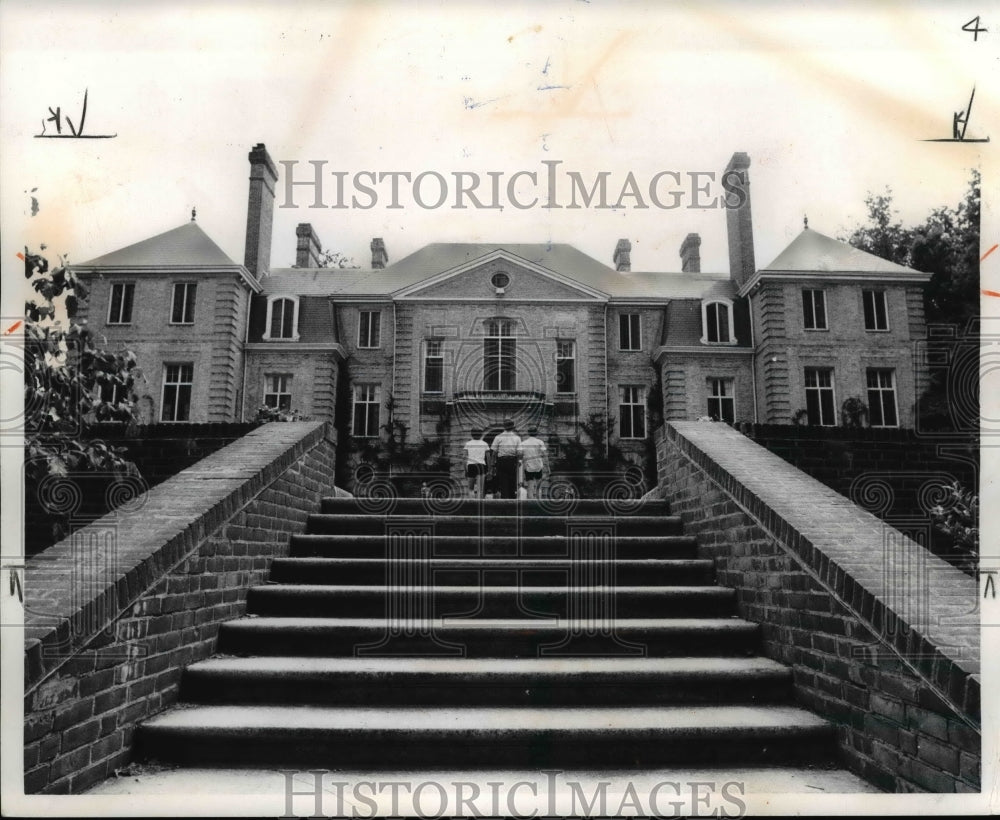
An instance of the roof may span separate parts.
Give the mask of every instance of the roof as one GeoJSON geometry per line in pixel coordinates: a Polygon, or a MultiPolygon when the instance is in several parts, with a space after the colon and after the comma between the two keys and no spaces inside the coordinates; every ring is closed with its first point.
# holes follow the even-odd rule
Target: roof
{"type": "Polygon", "coordinates": [[[296,268],[274,269],[261,282],[264,294],[289,293],[302,295],[387,296],[501,250],[527,263],[540,266],[560,276],[614,297],[636,298],[702,298],[709,295],[734,296],[735,290],[728,276],[674,272],[670,273],[645,272],[627,273],[616,271],[566,243],[431,243],[384,269],[312,269],[296,268]]]}
{"type": "Polygon", "coordinates": [[[372,273],[370,269],[338,268],[279,268],[270,270],[270,274],[260,279],[263,295],[286,294],[305,296],[326,296],[338,293],[372,273]]]}
{"type": "Polygon", "coordinates": [[[195,222],[191,221],[171,230],[72,267],[118,267],[127,268],[165,266],[176,267],[201,267],[238,266],[195,222]]]}
{"type": "Polygon", "coordinates": [[[700,299],[717,296],[734,298],[736,294],[734,283],[727,277],[679,272],[658,273],[654,272],[638,272],[630,274],[619,274],[620,279],[612,283],[611,295],[621,297],[655,297],[667,299],[700,299]]]}
{"type": "Polygon", "coordinates": [[[919,273],[914,269],[894,263],[859,249],[845,242],[828,237],[806,227],[781,253],[770,265],[760,269],[761,272],[815,272],[909,274],[919,273]]]}

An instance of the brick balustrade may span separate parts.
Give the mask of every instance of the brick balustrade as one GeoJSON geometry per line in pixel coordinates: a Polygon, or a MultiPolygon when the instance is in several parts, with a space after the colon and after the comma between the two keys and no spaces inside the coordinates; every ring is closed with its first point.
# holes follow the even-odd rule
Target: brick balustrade
{"type": "Polygon", "coordinates": [[[290,533],[302,531],[308,514],[317,510],[321,496],[334,494],[335,433],[327,422],[271,423],[255,430],[27,561],[25,584],[25,691],[24,764],[26,793],[77,793],[129,762],[134,725],[175,702],[183,667],[213,654],[219,623],[244,614],[247,588],[264,580],[274,557],[287,555],[290,533]]]}
{"type": "Polygon", "coordinates": [[[980,788],[980,692],[978,583],[864,510],[724,424],[672,421],[656,434],[660,490],[699,541],[699,553],[716,561],[720,583],[737,589],[740,615],[761,624],[763,649],[768,656],[793,667],[797,699],[839,725],[839,746],[846,766],[888,791],[978,792],[980,788]]]}

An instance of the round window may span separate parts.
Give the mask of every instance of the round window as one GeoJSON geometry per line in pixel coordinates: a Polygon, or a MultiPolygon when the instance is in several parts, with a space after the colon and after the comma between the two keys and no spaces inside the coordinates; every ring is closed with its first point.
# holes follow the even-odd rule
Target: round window
{"type": "Polygon", "coordinates": [[[510,278],[505,272],[499,272],[492,275],[491,282],[494,287],[500,289],[506,288],[510,282],[510,278]]]}

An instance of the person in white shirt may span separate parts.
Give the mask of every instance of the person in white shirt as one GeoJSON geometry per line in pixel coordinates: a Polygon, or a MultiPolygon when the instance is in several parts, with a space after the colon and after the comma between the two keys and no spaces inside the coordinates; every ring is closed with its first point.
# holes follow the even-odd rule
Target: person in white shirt
{"type": "Polygon", "coordinates": [[[483,495],[484,480],[487,470],[486,457],[490,447],[482,438],[483,433],[482,429],[471,429],[472,438],[464,444],[466,456],[466,475],[469,481],[469,492],[471,497],[482,499],[483,495]]]}
{"type": "Polygon", "coordinates": [[[546,445],[541,439],[537,438],[537,428],[529,428],[528,437],[521,441],[520,450],[524,472],[524,476],[529,498],[538,498],[538,483],[544,472],[548,470],[547,449],[546,445]]]}
{"type": "Polygon", "coordinates": [[[496,461],[496,481],[501,498],[516,499],[517,495],[519,451],[522,439],[514,432],[514,422],[508,418],[504,423],[504,431],[495,437],[492,444],[492,448],[496,461]]]}

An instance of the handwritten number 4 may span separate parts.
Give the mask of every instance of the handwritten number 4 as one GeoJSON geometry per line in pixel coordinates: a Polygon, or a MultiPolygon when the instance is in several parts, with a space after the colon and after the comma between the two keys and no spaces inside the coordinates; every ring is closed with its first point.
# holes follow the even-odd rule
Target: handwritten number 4
{"type": "Polygon", "coordinates": [[[979,26],[980,20],[980,16],[978,15],[962,26],[962,30],[974,34],[974,42],[978,42],[978,34],[981,32],[987,32],[988,29],[979,26]]]}

